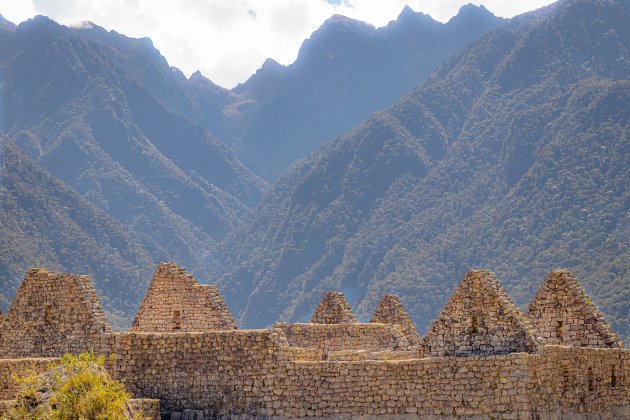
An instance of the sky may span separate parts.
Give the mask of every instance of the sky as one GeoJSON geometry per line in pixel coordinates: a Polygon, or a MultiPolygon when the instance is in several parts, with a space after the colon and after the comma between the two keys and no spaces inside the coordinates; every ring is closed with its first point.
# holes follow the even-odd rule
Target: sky
{"type": "Polygon", "coordinates": [[[378,28],[396,18],[406,4],[416,11],[427,13],[437,20],[445,22],[455,15],[461,6],[468,3],[482,4],[497,16],[509,17],[553,3],[547,0],[488,0],[484,1],[458,0],[0,0],[0,15],[17,24],[38,14],[45,15],[62,24],[70,26],[88,21],[131,37],[149,37],[171,65],[179,68],[188,76],[197,70],[217,84],[229,88],[244,81],[260,67],[266,58],[270,57],[287,66],[296,59],[301,43],[327,19],[335,13],[371,23],[378,28]]]}

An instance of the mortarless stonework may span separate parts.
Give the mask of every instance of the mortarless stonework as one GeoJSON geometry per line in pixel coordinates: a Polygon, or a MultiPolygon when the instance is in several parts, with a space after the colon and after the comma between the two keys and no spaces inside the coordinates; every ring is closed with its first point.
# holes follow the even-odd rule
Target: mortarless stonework
{"type": "Polygon", "coordinates": [[[368,323],[316,324],[308,323],[296,324],[278,323],[273,327],[285,337],[289,346],[293,347],[315,349],[321,350],[325,354],[332,352],[365,350],[369,352],[390,351],[408,351],[411,347],[401,330],[399,325],[368,323]]]}
{"type": "Polygon", "coordinates": [[[421,338],[400,300],[397,295],[388,294],[383,296],[379,301],[370,322],[375,323],[394,324],[400,326],[403,333],[411,346],[419,346],[421,343],[421,338]]]}
{"type": "Polygon", "coordinates": [[[613,348],[622,347],[622,343],[572,274],[566,270],[553,270],[549,275],[530,304],[526,315],[545,344],[560,344],[584,347],[613,348]]]}
{"type": "Polygon", "coordinates": [[[159,264],[143,301],[137,313],[130,331],[145,332],[156,332],[232,330],[237,329],[237,325],[233,317],[218,290],[215,286],[199,284],[194,277],[173,262],[159,264]]]}
{"type": "Polygon", "coordinates": [[[327,324],[333,324],[357,322],[356,318],[351,309],[343,293],[339,292],[328,292],[324,297],[316,309],[311,319],[310,323],[327,324]]]}
{"type": "Polygon", "coordinates": [[[490,270],[470,270],[458,285],[445,306],[430,327],[423,340],[426,353],[431,356],[454,356],[506,354],[516,352],[534,352],[540,344],[533,327],[507,295],[490,270]]]}
{"type": "Polygon", "coordinates": [[[5,358],[57,356],[64,353],[78,353],[82,351],[99,351],[103,335],[111,332],[95,290],[89,277],[70,274],[56,274],[40,269],[34,269],[27,272],[24,280],[20,286],[0,330],[0,354],[5,358]]]}
{"type": "MultiPolygon", "coordinates": [[[[630,352],[624,349],[545,345],[532,341],[527,325],[489,271],[475,270],[468,273],[434,324],[443,334],[424,337],[434,351],[454,354],[448,357],[424,356],[405,340],[399,324],[360,323],[320,324],[278,324],[275,329],[184,332],[104,332],[97,341],[100,353],[117,355],[107,368],[114,377],[124,382],[134,397],[160,399],[163,413],[191,410],[187,418],[216,418],[220,416],[239,418],[274,416],[280,418],[315,416],[321,417],[396,416],[407,418],[434,418],[451,417],[547,419],[575,418],[592,419],[630,417],[630,352]],[[468,346],[468,328],[477,328],[475,335],[487,336],[468,346]],[[479,317],[472,325],[465,321],[473,314],[479,317]],[[399,335],[404,340],[392,344],[391,338],[399,335]],[[318,335],[315,339],[305,338],[308,334],[318,335]],[[339,345],[342,350],[330,350],[339,345]]],[[[29,359],[0,360],[0,388],[7,390],[1,397],[11,399],[15,392],[7,373],[2,373],[3,362],[11,372],[29,359]]],[[[63,332],[63,323],[55,323],[32,331],[31,342],[45,342],[63,332]]],[[[40,351],[29,345],[28,349],[53,357],[64,351],[61,347],[49,346],[40,351]]],[[[94,349],[95,341],[88,335],[72,352],[94,349]]],[[[40,292],[30,286],[15,298],[28,301],[40,292]]],[[[67,294],[77,286],[65,281],[58,293],[67,294]]],[[[74,312],[78,323],[84,323],[85,311],[74,312]]],[[[17,305],[15,301],[12,310],[28,313],[28,307],[17,305]]],[[[9,350],[5,346],[0,356],[6,357],[9,350]]],[[[183,418],[175,413],[172,419],[183,418]]]]}

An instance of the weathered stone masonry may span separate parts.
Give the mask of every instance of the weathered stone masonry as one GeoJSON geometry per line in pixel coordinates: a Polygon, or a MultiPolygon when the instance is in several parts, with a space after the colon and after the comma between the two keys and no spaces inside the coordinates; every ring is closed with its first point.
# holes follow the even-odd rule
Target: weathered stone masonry
{"type": "Polygon", "coordinates": [[[622,346],[619,339],[589,298],[573,275],[568,270],[556,270],[551,272],[530,304],[526,316],[539,334],[542,341],[546,344],[563,344],[584,347],[609,347],[613,348],[622,346]]]}
{"type": "Polygon", "coordinates": [[[193,276],[173,263],[163,263],[158,266],[148,290],[134,320],[131,331],[153,332],[200,331],[232,330],[238,327],[216,287],[197,283],[193,276]]]}
{"type": "Polygon", "coordinates": [[[382,323],[399,325],[404,335],[411,346],[421,346],[421,338],[398,297],[390,294],[391,295],[385,295],[379,300],[374,313],[370,321],[372,323],[382,323]]]}
{"type": "MultiPolygon", "coordinates": [[[[527,316],[522,315],[489,271],[475,269],[466,275],[424,338],[420,338],[397,298],[385,297],[378,304],[371,323],[357,323],[342,294],[328,294],[312,318],[321,323],[299,324],[278,324],[268,330],[235,330],[224,300],[208,299],[204,288],[196,288],[194,279],[172,264],[160,265],[136,319],[135,332],[110,333],[92,289],[86,287],[82,276],[55,275],[42,271],[30,270],[0,331],[2,357],[57,356],[61,353],[88,350],[117,355],[115,362],[108,368],[115,377],[125,382],[133,396],[160,399],[163,412],[197,409],[219,413],[285,417],[357,415],[460,416],[482,416],[498,418],[571,418],[578,414],[585,418],[628,418],[630,414],[630,356],[568,272],[552,271],[530,306],[527,316]],[[193,318],[180,307],[179,328],[173,328],[173,312],[198,292],[202,297],[196,303],[208,316],[193,318]],[[550,345],[560,322],[564,328],[561,345],[550,345]],[[28,312],[30,303],[51,305],[49,310],[28,312]],[[58,339],[59,331],[74,332],[69,345],[58,339]],[[10,349],[12,339],[25,344],[24,350],[10,349]],[[28,333],[12,332],[19,325],[26,325],[28,333]],[[169,287],[183,281],[184,288],[169,287]],[[89,333],[78,334],[81,325],[89,333]]],[[[8,374],[31,363],[41,367],[43,359],[0,360],[1,399],[10,399],[17,391],[8,374]]]]}
{"type": "Polygon", "coordinates": [[[507,295],[490,270],[472,270],[465,276],[425,335],[424,339],[425,351],[432,356],[450,356],[505,354],[516,352],[534,352],[541,343],[535,332],[533,327],[507,295]]]}
{"type": "Polygon", "coordinates": [[[89,277],[70,274],[54,274],[42,269],[28,271],[17,292],[0,331],[0,355],[5,358],[38,357],[56,356],[66,353],[76,353],[87,350],[99,352],[104,335],[112,332],[89,277]]]}

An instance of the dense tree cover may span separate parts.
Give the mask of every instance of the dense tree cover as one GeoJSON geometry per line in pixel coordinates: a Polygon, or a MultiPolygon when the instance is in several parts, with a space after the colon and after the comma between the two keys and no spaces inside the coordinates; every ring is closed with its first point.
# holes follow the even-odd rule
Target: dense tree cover
{"type": "Polygon", "coordinates": [[[359,124],[371,113],[391,105],[412,88],[418,85],[448,56],[460,51],[473,40],[501,24],[504,20],[495,16],[482,6],[465,5],[449,22],[443,24],[422,13],[416,13],[406,6],[396,20],[381,28],[341,16],[332,16],[302,44],[296,62],[283,69],[269,62],[254,76],[234,90],[250,101],[240,108],[241,115],[233,119],[231,132],[225,134],[225,138],[234,144],[240,158],[256,173],[269,180],[275,180],[296,160],[305,158],[319,146],[359,124]]]}
{"type": "MultiPolygon", "coordinates": [[[[197,73],[187,79],[180,71],[170,66],[148,39],[132,39],[89,23],[78,28],[68,28],[40,16],[16,26],[0,18],[0,129],[6,136],[8,155],[0,188],[4,195],[0,275],[2,282],[1,307],[6,310],[26,268],[34,266],[93,275],[109,317],[115,328],[127,327],[149,280],[149,274],[158,261],[175,260],[203,279],[207,278],[207,255],[218,240],[234,229],[259,201],[267,184],[242,165],[230,149],[210,134],[209,129],[232,141],[277,94],[283,75],[301,73],[296,69],[330,65],[320,48],[338,48],[336,59],[343,68],[359,63],[343,58],[353,47],[318,32],[321,43],[313,49],[308,64],[296,64],[291,71],[269,60],[256,75],[233,91],[223,89],[197,73]],[[42,175],[36,179],[28,175],[29,169],[42,175]],[[48,205],[56,200],[72,205],[48,205]]],[[[364,114],[380,107],[382,99],[399,97],[403,85],[421,80],[450,49],[461,48],[471,38],[501,21],[486,10],[469,5],[447,26],[407,9],[396,22],[378,32],[382,42],[398,48],[399,60],[388,66],[388,72],[371,73],[368,65],[361,82],[370,84],[372,101],[360,101],[364,114]],[[442,39],[443,46],[428,51],[428,38],[421,43],[408,42],[404,47],[395,40],[410,36],[409,40],[429,36],[442,39]],[[406,57],[404,51],[424,51],[406,57]]],[[[338,118],[331,98],[315,89],[303,101],[313,100],[338,118]]],[[[373,28],[353,39],[367,46],[374,44],[377,31],[373,28]]],[[[329,22],[333,32],[351,26],[368,26],[342,18],[339,24],[329,22]]],[[[363,50],[373,60],[388,62],[384,49],[363,50]]],[[[284,115],[272,123],[281,126],[287,121],[284,115]]],[[[350,98],[365,90],[355,85],[350,98]]],[[[344,69],[345,77],[356,72],[350,68],[344,69]]],[[[345,128],[355,125],[344,117],[345,128]]],[[[271,148],[263,147],[264,152],[274,154],[271,148]]],[[[306,110],[300,118],[311,118],[306,110]]]]}
{"type": "Polygon", "coordinates": [[[167,64],[147,39],[135,40],[100,28],[68,29],[40,16],[17,27],[0,20],[0,127],[4,134],[0,156],[0,305],[6,310],[27,266],[91,274],[114,328],[127,327],[158,261],[173,259],[204,280],[215,274],[228,303],[243,327],[267,326],[280,319],[307,321],[325,290],[343,290],[358,316],[366,321],[382,293],[398,293],[421,331],[427,327],[467,268],[491,268],[523,309],[550,269],[571,268],[622,337],[629,338],[630,152],[630,8],[627,0],[563,0],[547,8],[512,19],[441,64],[426,81],[388,109],[373,114],[353,130],[324,145],[282,175],[259,204],[267,185],[249,170],[209,130],[218,132],[273,173],[323,142],[332,131],[315,138],[311,128],[348,129],[378,104],[352,95],[357,90],[382,100],[406,83],[425,78],[434,56],[405,57],[425,35],[431,46],[439,39],[437,28],[452,28],[450,48],[461,49],[465,38],[499,24],[487,11],[469,5],[447,26],[407,10],[391,25],[379,30],[339,17],[330,20],[307,42],[294,66],[287,69],[269,60],[249,82],[229,92],[197,74],[188,79],[167,64]],[[338,94],[367,108],[339,109],[338,94]],[[401,85],[391,86],[378,76],[402,73],[401,85]],[[270,143],[247,143],[245,136],[268,133],[270,143]],[[344,76],[309,84],[307,75],[322,75],[344,76]],[[293,83],[313,87],[313,91],[288,89],[293,83]],[[273,124],[272,131],[259,130],[257,124],[273,124]],[[324,111],[334,113],[334,124],[327,121],[324,111]],[[295,110],[295,115],[283,113],[283,105],[295,110]],[[346,39],[348,43],[330,44],[330,39],[346,39]],[[282,152],[274,162],[264,157],[282,152]],[[461,22],[481,23],[471,29],[461,22]],[[347,57],[351,49],[362,56],[347,57]]]}
{"type": "Polygon", "coordinates": [[[568,0],[516,18],[472,44],[464,52],[446,61],[426,82],[388,110],[375,114],[359,127],[326,146],[283,176],[260,206],[254,219],[228,237],[213,260],[230,263],[221,281],[229,300],[245,326],[264,326],[279,319],[306,320],[325,290],[337,289],[346,293],[358,316],[366,320],[382,293],[398,293],[421,331],[428,326],[468,268],[490,267],[523,309],[543,281],[547,271],[561,266],[572,270],[617,331],[628,339],[630,296],[629,249],[630,191],[630,4],[626,1],[568,0]]]}
{"type": "Polygon", "coordinates": [[[260,199],[265,183],[244,167],[227,147],[211,135],[205,127],[184,115],[199,104],[187,94],[186,86],[147,40],[134,40],[99,29],[69,29],[41,16],[2,31],[0,39],[0,127],[10,145],[12,158],[7,158],[0,188],[9,198],[0,203],[4,211],[2,267],[2,306],[5,311],[26,269],[33,266],[93,275],[109,315],[118,328],[128,326],[158,261],[175,260],[195,272],[204,274],[204,255],[216,240],[225,236],[260,199]]]}
{"type": "Polygon", "coordinates": [[[129,323],[129,315],[134,313],[148,285],[153,264],[150,254],[138,238],[122,224],[63,183],[50,175],[30,158],[7,141],[0,148],[0,247],[0,299],[3,306],[7,309],[25,273],[25,267],[40,267],[55,271],[91,274],[96,280],[96,286],[113,328],[125,328],[129,323]]]}

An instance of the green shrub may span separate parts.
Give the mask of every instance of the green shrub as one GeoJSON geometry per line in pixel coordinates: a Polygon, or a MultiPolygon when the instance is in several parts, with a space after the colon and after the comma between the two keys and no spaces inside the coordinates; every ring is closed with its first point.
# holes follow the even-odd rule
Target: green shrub
{"type": "Polygon", "coordinates": [[[66,355],[62,356],[59,362],[52,363],[44,374],[32,374],[17,378],[22,387],[15,406],[2,417],[6,419],[62,419],[66,420],[93,419],[126,419],[127,405],[130,397],[122,383],[111,379],[104,367],[105,357],[83,352],[80,356],[66,355]]]}

